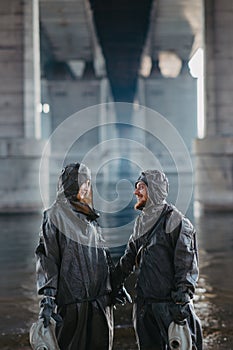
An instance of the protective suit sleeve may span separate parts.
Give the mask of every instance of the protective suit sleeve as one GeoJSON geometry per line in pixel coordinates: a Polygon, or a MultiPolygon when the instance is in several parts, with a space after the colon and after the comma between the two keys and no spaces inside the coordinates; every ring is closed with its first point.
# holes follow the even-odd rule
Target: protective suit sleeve
{"type": "Polygon", "coordinates": [[[57,236],[57,230],[55,226],[51,223],[45,211],[43,219],[42,228],[40,234],[39,243],[36,249],[36,253],[37,263],[36,267],[37,279],[37,288],[38,294],[42,294],[55,296],[57,291],[58,281],[59,277],[60,261],[60,251],[57,236]]]}
{"type": "Polygon", "coordinates": [[[137,252],[136,247],[136,245],[132,237],[131,235],[124,254],[120,259],[115,268],[112,275],[112,284],[113,290],[118,290],[125,279],[129,276],[132,271],[135,264],[135,260],[137,252]]]}
{"type": "Polygon", "coordinates": [[[181,228],[176,242],[174,256],[175,280],[175,291],[172,292],[172,298],[175,303],[179,303],[184,304],[190,301],[193,296],[198,278],[198,257],[196,241],[196,233],[192,225],[187,218],[183,218],[181,228]]]}

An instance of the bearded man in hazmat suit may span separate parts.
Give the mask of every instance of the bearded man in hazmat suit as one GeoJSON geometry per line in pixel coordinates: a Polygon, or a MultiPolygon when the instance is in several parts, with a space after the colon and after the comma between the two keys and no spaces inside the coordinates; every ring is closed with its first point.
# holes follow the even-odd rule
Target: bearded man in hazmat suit
{"type": "Polygon", "coordinates": [[[60,175],[56,200],[50,208],[44,211],[40,241],[36,250],[37,260],[37,285],[38,293],[44,296],[41,302],[40,318],[44,320],[45,328],[49,323],[52,316],[57,322],[56,333],[59,346],[61,350],[112,350],[113,334],[113,315],[109,300],[111,290],[110,279],[110,272],[111,266],[109,253],[105,246],[97,221],[98,215],[93,207],[92,196],[91,177],[90,170],[83,164],[76,163],[66,166],[60,175]]]}
{"type": "Polygon", "coordinates": [[[148,350],[161,350],[170,349],[168,331],[169,325],[173,322],[182,325],[187,322],[191,337],[192,349],[202,350],[202,335],[200,322],[193,309],[192,300],[198,278],[198,255],[196,241],[196,232],[189,220],[177,210],[175,206],[167,203],[166,198],[168,194],[168,180],[165,174],[157,170],[143,171],[135,184],[135,194],[137,198],[135,208],[142,211],[136,219],[133,233],[130,238],[125,252],[116,266],[113,276],[114,289],[116,292],[120,285],[129,275],[133,269],[137,268],[136,296],[134,305],[133,318],[135,331],[139,349],[148,350]]]}

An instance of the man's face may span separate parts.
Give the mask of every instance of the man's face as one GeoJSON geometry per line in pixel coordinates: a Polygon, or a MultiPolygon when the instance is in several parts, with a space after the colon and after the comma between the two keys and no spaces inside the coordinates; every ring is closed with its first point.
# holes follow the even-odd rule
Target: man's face
{"type": "Polygon", "coordinates": [[[79,189],[79,191],[77,195],[77,199],[81,202],[90,205],[92,204],[92,191],[91,184],[90,180],[88,180],[82,184],[79,189]]]}
{"type": "Polygon", "coordinates": [[[148,197],[148,191],[147,186],[144,182],[140,181],[139,181],[136,186],[134,193],[137,199],[137,202],[134,207],[136,209],[142,209],[145,205],[147,201],[148,197]]]}

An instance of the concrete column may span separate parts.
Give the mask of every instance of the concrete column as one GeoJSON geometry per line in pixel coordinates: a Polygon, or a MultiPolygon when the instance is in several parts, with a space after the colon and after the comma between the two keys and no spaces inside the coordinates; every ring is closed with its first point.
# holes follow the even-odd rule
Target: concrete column
{"type": "Polygon", "coordinates": [[[204,139],[197,139],[194,146],[196,155],[196,181],[195,200],[199,209],[204,210],[210,210],[214,209],[233,210],[233,175],[232,171],[233,167],[233,102],[232,98],[233,94],[233,73],[232,69],[233,59],[233,4],[231,0],[204,0],[204,7],[205,50],[205,121],[206,127],[204,139]]]}
{"type": "MultiPolygon", "coordinates": [[[[40,136],[39,102],[40,98],[39,42],[39,25],[38,0],[26,0],[22,1],[14,0],[9,0],[2,5],[0,12],[0,48],[1,52],[0,59],[1,84],[0,89],[0,105],[1,103],[0,116],[1,123],[0,132],[0,212],[27,212],[36,211],[42,208],[39,184],[39,166],[44,142],[39,140],[40,136]]],[[[48,187],[47,179],[47,175],[43,174],[42,179],[48,187]]]]}
{"type": "Polygon", "coordinates": [[[38,0],[24,0],[23,6],[24,20],[24,29],[23,33],[24,45],[23,59],[24,69],[24,136],[27,138],[32,138],[36,137],[38,140],[41,136],[40,113],[39,109],[40,99],[40,56],[39,33],[39,5],[38,0]]]}

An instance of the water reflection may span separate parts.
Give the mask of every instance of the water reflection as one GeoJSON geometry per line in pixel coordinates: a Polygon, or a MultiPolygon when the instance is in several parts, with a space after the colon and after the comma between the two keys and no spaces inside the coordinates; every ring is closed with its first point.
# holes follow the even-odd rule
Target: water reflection
{"type": "MultiPolygon", "coordinates": [[[[203,323],[206,349],[216,349],[229,350],[233,348],[233,322],[232,307],[233,297],[232,293],[233,287],[232,273],[233,259],[233,238],[232,234],[233,218],[230,214],[215,213],[197,218],[195,223],[197,228],[199,240],[201,273],[196,300],[196,308],[203,323]]],[[[0,291],[1,312],[0,317],[0,334],[23,334],[28,332],[28,326],[36,319],[38,310],[38,301],[35,288],[35,267],[34,252],[38,239],[38,233],[42,215],[31,215],[6,215],[0,216],[0,225],[1,229],[0,240],[0,264],[1,268],[0,291]]],[[[116,339],[116,344],[115,349],[124,349],[129,340],[128,348],[136,349],[133,337],[125,337],[121,336],[116,339]]],[[[117,319],[118,327],[124,325],[130,317],[130,308],[120,309],[120,318],[117,319]]],[[[20,349],[26,349],[23,345],[20,349]]],[[[9,348],[14,349],[13,345],[9,348]]],[[[5,348],[0,345],[1,349],[5,348]]]]}
{"type": "Polygon", "coordinates": [[[1,334],[6,333],[15,333],[25,331],[32,320],[37,305],[35,291],[35,280],[34,275],[35,267],[34,252],[38,239],[38,235],[41,219],[40,215],[31,215],[0,215],[0,222],[1,231],[0,238],[0,264],[1,268],[0,293],[1,308],[0,319],[0,328],[1,334]]]}
{"type": "Polygon", "coordinates": [[[200,259],[203,273],[208,276],[208,280],[216,292],[220,295],[224,294],[224,298],[232,298],[233,284],[232,274],[233,250],[233,215],[230,213],[214,213],[212,214],[207,214],[196,219],[196,226],[199,233],[199,243],[202,253],[200,259]]]}
{"type": "Polygon", "coordinates": [[[214,350],[223,349],[229,350],[233,348],[233,336],[232,332],[233,326],[233,282],[232,277],[233,255],[233,217],[231,213],[211,213],[196,218],[196,226],[199,238],[200,260],[201,275],[197,292],[197,298],[196,307],[202,320],[205,338],[205,348],[214,350]]]}

